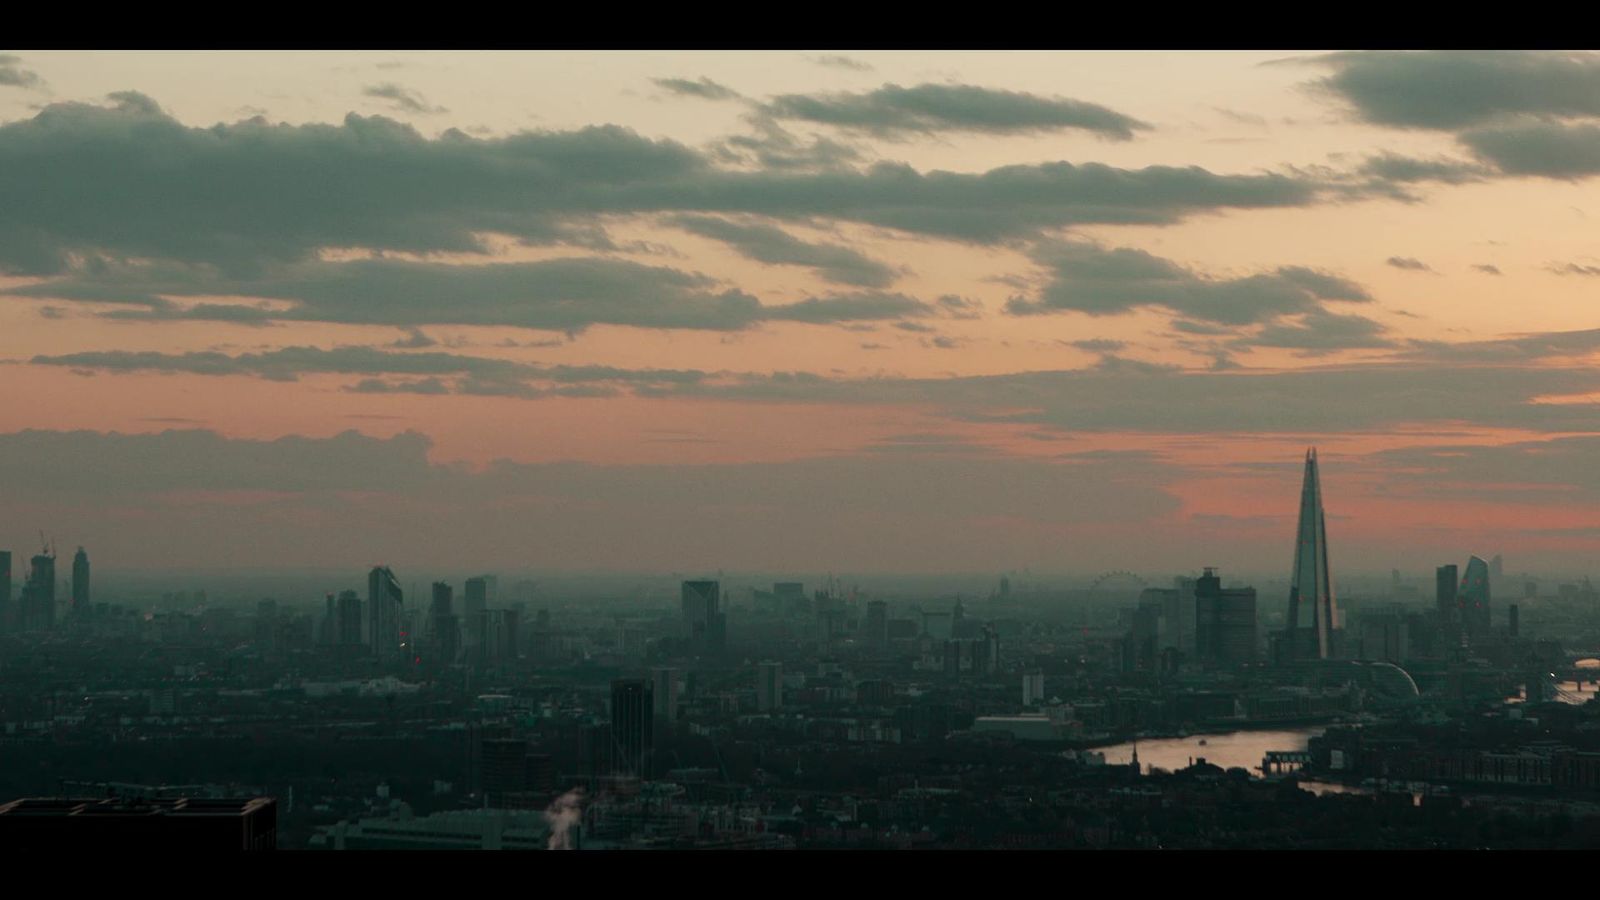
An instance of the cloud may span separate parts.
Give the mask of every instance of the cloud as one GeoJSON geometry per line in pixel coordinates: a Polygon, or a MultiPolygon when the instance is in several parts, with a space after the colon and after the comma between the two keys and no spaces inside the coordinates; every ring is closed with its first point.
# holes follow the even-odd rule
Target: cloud
{"type": "Polygon", "coordinates": [[[1281,267],[1271,272],[1236,278],[1209,278],[1173,262],[1133,248],[1106,249],[1086,242],[1055,242],[1038,245],[1031,253],[1033,260],[1046,268],[1048,280],[1033,298],[1015,297],[1007,303],[1007,311],[1015,316],[1072,311],[1096,315],[1113,315],[1156,306],[1188,319],[1233,326],[1267,321],[1280,316],[1310,312],[1326,300],[1365,302],[1372,298],[1362,287],[1342,278],[1302,267],[1281,267]]]}
{"type": "Polygon", "coordinates": [[[405,112],[421,114],[440,114],[450,111],[444,107],[430,105],[420,93],[393,83],[384,83],[364,88],[363,96],[390,101],[393,108],[405,112]]]}
{"type": "Polygon", "coordinates": [[[1600,393],[1600,371],[1589,365],[1520,367],[1487,357],[1439,354],[1417,349],[1399,359],[1275,371],[1247,370],[1189,371],[1112,358],[1090,369],[924,379],[888,378],[835,379],[807,373],[776,373],[767,377],[687,383],[675,387],[677,395],[754,401],[916,406],[941,410],[943,415],[974,422],[1028,424],[1074,432],[1144,432],[1170,434],[1326,434],[1438,423],[1554,431],[1592,429],[1597,403],[1544,403],[1542,398],[1600,393]]]}
{"type": "Polygon", "coordinates": [[[1125,341],[1105,339],[1086,339],[1068,342],[1070,346],[1090,352],[1101,353],[1112,353],[1124,349],[1128,345],[1125,341]]]}
{"type": "Polygon", "coordinates": [[[412,327],[431,325],[498,325],[573,332],[600,325],[732,331],[769,321],[804,321],[818,324],[928,314],[932,308],[904,295],[853,293],[812,298],[786,305],[764,305],[742,290],[721,288],[716,281],[702,274],[608,258],[576,257],[529,262],[464,265],[385,259],[306,263],[278,268],[275,278],[228,279],[209,267],[117,266],[10,290],[10,294],[143,306],[105,314],[127,320],[310,321],[412,327]],[[204,303],[181,308],[165,297],[245,296],[285,302],[271,307],[204,303]]]}
{"type": "Polygon", "coordinates": [[[1480,164],[1447,158],[1423,159],[1385,153],[1368,159],[1358,168],[1358,172],[1381,182],[1400,184],[1423,182],[1435,182],[1454,185],[1483,181],[1490,172],[1480,164]]]}
{"type": "Polygon", "coordinates": [[[680,96],[719,101],[740,99],[742,95],[737,92],[706,77],[702,77],[697,80],[692,80],[677,78],[659,78],[651,79],[653,84],[673,94],[680,96]]]}
{"type": "Polygon", "coordinates": [[[1492,163],[1506,174],[1544,177],[1558,179],[1580,179],[1600,173],[1600,125],[1588,123],[1535,122],[1478,128],[1459,134],[1458,139],[1480,157],[1492,163]]]}
{"type": "Polygon", "coordinates": [[[1079,101],[964,85],[926,83],[907,88],[891,83],[869,93],[793,94],[776,96],[761,107],[765,113],[777,119],[800,120],[888,138],[955,132],[1002,134],[1035,133],[1070,129],[1085,130],[1110,139],[1131,140],[1135,132],[1151,126],[1101,105],[1079,101]]]}
{"type": "Polygon", "coordinates": [[[428,336],[418,328],[407,329],[407,337],[395,341],[391,346],[400,349],[423,349],[436,346],[438,342],[428,336]]]}
{"type": "Polygon", "coordinates": [[[1323,310],[1315,310],[1302,317],[1298,323],[1279,323],[1266,326],[1254,335],[1236,342],[1236,346],[1252,346],[1297,349],[1313,355],[1347,349],[1380,348],[1393,346],[1395,342],[1385,336],[1388,330],[1384,325],[1362,316],[1330,313],[1323,310]]]}
{"type": "Polygon", "coordinates": [[[33,71],[22,68],[22,61],[20,57],[8,54],[0,54],[0,86],[20,87],[26,89],[42,89],[44,84],[41,78],[33,71]]]}
{"type": "Polygon", "coordinates": [[[692,233],[722,241],[746,257],[766,264],[803,266],[815,269],[821,277],[837,283],[867,287],[886,287],[898,277],[895,270],[856,251],[837,245],[807,243],[774,226],[754,223],[741,223],[714,217],[685,215],[671,218],[668,223],[692,233]]]}
{"type": "Polygon", "coordinates": [[[1575,275],[1589,277],[1600,276],[1600,266],[1591,265],[1569,262],[1562,264],[1551,264],[1547,270],[1559,275],[1575,275]]]}
{"type": "Polygon", "coordinates": [[[123,93],[109,106],[54,103],[30,118],[0,125],[0,271],[21,275],[52,275],[67,271],[76,259],[99,256],[211,264],[234,276],[257,277],[277,266],[310,260],[327,248],[360,248],[407,253],[488,253],[487,234],[503,235],[523,243],[606,249],[605,218],[663,213],[746,214],[796,221],[831,220],[868,224],[920,235],[987,244],[1036,234],[1042,229],[1091,224],[1171,224],[1197,214],[1226,210],[1304,206],[1320,201],[1328,186],[1317,179],[1279,174],[1225,175],[1200,169],[1157,166],[1135,169],[1065,162],[1006,166],[979,173],[923,172],[902,164],[816,169],[816,162],[746,171],[719,166],[713,156],[614,126],[477,138],[452,129],[433,139],[389,118],[348,115],[341,124],[274,125],[259,119],[195,129],[179,123],[143,95],[123,93]]]}
{"type": "Polygon", "coordinates": [[[1433,271],[1428,265],[1417,259],[1411,258],[1394,256],[1389,258],[1385,261],[1386,265],[1403,270],[1429,272],[1433,271]]]}
{"type": "Polygon", "coordinates": [[[1333,53],[1308,60],[1334,70],[1320,85],[1349,103],[1361,118],[1375,124],[1454,131],[1518,115],[1569,117],[1600,116],[1600,56],[1590,52],[1454,51],[1389,51],[1333,53]]]}
{"type": "Polygon", "coordinates": [[[1530,363],[1562,358],[1584,357],[1600,350],[1600,329],[1522,334],[1488,340],[1455,342],[1412,340],[1404,356],[1414,359],[1440,360],[1454,362],[1475,362],[1487,364],[1530,363]]]}
{"type": "Polygon", "coordinates": [[[1491,264],[1475,264],[1471,267],[1476,271],[1486,274],[1498,276],[1502,274],[1501,270],[1495,265],[1491,264]]]}
{"type": "Polygon", "coordinates": [[[866,62],[842,55],[820,55],[813,57],[807,57],[808,61],[821,66],[846,69],[861,72],[867,72],[874,71],[874,67],[866,62]]]}

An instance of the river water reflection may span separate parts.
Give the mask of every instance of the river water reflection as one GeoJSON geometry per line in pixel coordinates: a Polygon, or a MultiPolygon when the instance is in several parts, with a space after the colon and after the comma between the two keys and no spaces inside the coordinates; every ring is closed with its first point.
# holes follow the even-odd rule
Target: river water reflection
{"type": "MultiPolygon", "coordinates": [[[[1136,745],[1140,762],[1147,772],[1152,767],[1173,771],[1184,768],[1201,758],[1225,769],[1237,767],[1244,768],[1259,778],[1261,762],[1269,751],[1306,751],[1310,739],[1323,733],[1325,725],[1291,730],[1246,731],[1138,741],[1136,745]]],[[[1131,760],[1135,744],[1131,742],[1096,749],[1104,754],[1106,763],[1127,765],[1131,760]]]]}

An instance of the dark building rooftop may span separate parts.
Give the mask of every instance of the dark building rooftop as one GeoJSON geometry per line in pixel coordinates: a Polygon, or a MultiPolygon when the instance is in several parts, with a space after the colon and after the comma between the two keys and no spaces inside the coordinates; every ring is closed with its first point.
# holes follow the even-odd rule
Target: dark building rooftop
{"type": "Polygon", "coordinates": [[[24,798],[0,805],[0,844],[11,850],[56,848],[60,847],[164,850],[188,852],[276,848],[276,800],[260,797],[237,799],[181,798],[134,799],[130,798],[24,798]]]}

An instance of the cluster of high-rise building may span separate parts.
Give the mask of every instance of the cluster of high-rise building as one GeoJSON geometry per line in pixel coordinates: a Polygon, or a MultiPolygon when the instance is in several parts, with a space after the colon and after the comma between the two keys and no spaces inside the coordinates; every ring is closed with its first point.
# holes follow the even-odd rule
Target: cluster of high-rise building
{"type": "Polygon", "coordinates": [[[370,569],[365,601],[355,589],[326,595],[321,628],[322,644],[358,648],[384,662],[402,661],[438,667],[463,662],[494,664],[517,656],[522,604],[503,609],[491,606],[496,579],[493,575],[466,578],[460,611],[456,607],[454,587],[444,582],[433,583],[430,602],[425,610],[406,610],[403,590],[394,571],[385,565],[370,569]]]}
{"type": "MultiPolygon", "coordinates": [[[[53,545],[47,544],[38,555],[32,556],[27,577],[20,586],[20,592],[14,595],[13,578],[13,556],[11,551],[0,551],[0,633],[13,632],[46,631],[54,628],[62,615],[58,608],[57,558],[53,545]]],[[[79,547],[73,559],[71,580],[67,586],[70,593],[70,602],[66,615],[82,616],[92,608],[90,586],[90,564],[85,548],[79,547]]]]}

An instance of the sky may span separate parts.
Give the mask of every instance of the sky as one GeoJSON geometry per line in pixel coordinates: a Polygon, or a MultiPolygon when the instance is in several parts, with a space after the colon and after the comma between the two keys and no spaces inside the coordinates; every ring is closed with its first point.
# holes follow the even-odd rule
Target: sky
{"type": "Polygon", "coordinates": [[[1508,570],[1587,574],[1600,544],[1600,54],[1551,52],[15,52],[0,55],[0,547],[32,554],[42,533],[112,569],[411,566],[562,571],[1191,572],[1202,566],[1288,575],[1304,450],[1318,447],[1334,571],[1430,573],[1432,566],[1502,553],[1508,570]]]}

